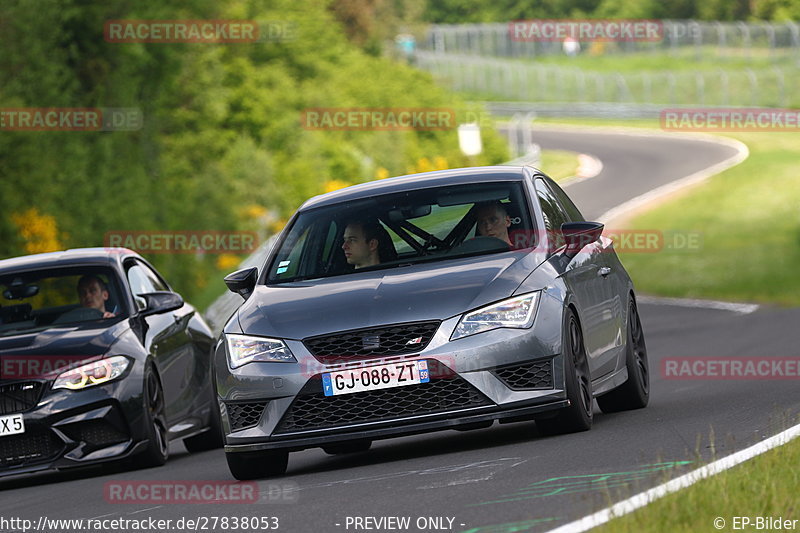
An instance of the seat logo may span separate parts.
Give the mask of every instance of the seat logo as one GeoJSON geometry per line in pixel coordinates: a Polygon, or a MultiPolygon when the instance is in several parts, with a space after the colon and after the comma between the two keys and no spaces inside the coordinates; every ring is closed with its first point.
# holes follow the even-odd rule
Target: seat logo
{"type": "Polygon", "coordinates": [[[363,349],[368,350],[374,350],[380,348],[380,335],[368,335],[363,337],[362,338],[362,345],[363,349]]]}

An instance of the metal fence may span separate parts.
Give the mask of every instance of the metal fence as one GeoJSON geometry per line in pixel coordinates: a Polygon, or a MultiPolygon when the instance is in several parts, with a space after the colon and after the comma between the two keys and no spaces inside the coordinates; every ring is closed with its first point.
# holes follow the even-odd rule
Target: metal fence
{"type": "Polygon", "coordinates": [[[430,72],[440,82],[456,90],[467,92],[477,98],[492,100],[507,100],[545,102],[610,102],[626,104],[643,104],[721,106],[800,107],[800,68],[789,69],[776,67],[729,70],[722,68],[714,71],[592,72],[570,67],[546,65],[512,59],[493,58],[419,51],[415,56],[416,66],[430,72]]]}
{"type": "MultiPolygon", "coordinates": [[[[643,52],[663,53],[669,51],[675,54],[688,52],[698,57],[733,58],[800,57],[800,24],[789,21],[780,23],[760,22],[705,22],[690,20],[666,20],[658,22],[663,26],[663,38],[655,42],[638,41],[602,43],[603,53],[620,53],[643,52]]],[[[420,43],[420,50],[441,53],[480,56],[507,57],[534,57],[544,55],[563,54],[561,42],[548,42],[516,40],[512,38],[510,23],[435,25],[430,27],[426,40],[420,43]]],[[[584,48],[590,44],[583,42],[584,48]]]]}

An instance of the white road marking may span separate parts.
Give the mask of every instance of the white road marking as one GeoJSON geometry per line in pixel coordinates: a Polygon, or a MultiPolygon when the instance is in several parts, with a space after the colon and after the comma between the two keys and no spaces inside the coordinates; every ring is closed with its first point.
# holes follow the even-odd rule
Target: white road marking
{"type": "Polygon", "coordinates": [[[800,423],[768,439],[674,479],[645,491],[602,510],[551,530],[546,533],[580,533],[608,522],[613,519],[632,512],[653,502],[665,496],[691,486],[699,481],[722,472],[779,446],[783,445],[800,436],[800,423]]]}
{"type": "Polygon", "coordinates": [[[697,184],[742,162],[749,156],[749,150],[745,144],[733,139],[725,138],[719,138],[717,142],[737,149],[736,154],[720,162],[699,171],[656,188],[629,200],[607,211],[596,220],[605,224],[631,211],[641,208],[649,203],[687,187],[697,184]]]}
{"type": "Polygon", "coordinates": [[[582,182],[595,177],[601,173],[603,169],[603,163],[598,157],[582,153],[578,155],[579,165],[575,175],[560,181],[559,184],[563,189],[577,183],[582,182]]]}
{"type": "Polygon", "coordinates": [[[663,305],[685,307],[713,309],[718,310],[728,311],[740,314],[751,314],[761,307],[757,304],[740,303],[697,299],[672,298],[662,297],[644,296],[639,295],[636,300],[640,303],[652,305],[663,305]]]}
{"type": "Polygon", "coordinates": [[[424,475],[435,475],[442,474],[459,473],[471,470],[486,469],[495,469],[498,467],[506,467],[510,461],[518,465],[521,458],[517,457],[501,458],[486,460],[463,464],[448,465],[419,470],[409,470],[348,479],[344,479],[298,486],[287,489],[287,492],[292,492],[316,488],[325,488],[336,485],[381,481],[409,476],[424,475]]]}

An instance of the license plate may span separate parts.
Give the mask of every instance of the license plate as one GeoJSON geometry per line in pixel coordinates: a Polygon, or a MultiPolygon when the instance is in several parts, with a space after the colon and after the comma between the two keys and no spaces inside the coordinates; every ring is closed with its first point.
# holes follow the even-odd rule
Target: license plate
{"type": "Polygon", "coordinates": [[[426,360],[417,360],[374,366],[365,367],[327,373],[323,374],[323,388],[325,396],[331,396],[417,384],[429,382],[430,378],[426,360]]]}
{"type": "Polygon", "coordinates": [[[13,415],[1,416],[0,419],[0,437],[8,435],[19,434],[24,433],[25,429],[24,427],[23,414],[11,414],[13,415]]]}

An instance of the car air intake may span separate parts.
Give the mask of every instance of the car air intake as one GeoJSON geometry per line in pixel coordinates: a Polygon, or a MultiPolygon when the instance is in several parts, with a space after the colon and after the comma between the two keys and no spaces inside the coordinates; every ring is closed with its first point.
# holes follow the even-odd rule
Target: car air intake
{"type": "Polygon", "coordinates": [[[48,461],[55,457],[64,448],[64,443],[48,429],[26,424],[26,432],[22,434],[0,437],[0,468],[9,468],[48,461]]]}
{"type": "Polygon", "coordinates": [[[319,379],[311,380],[295,399],[278,426],[276,434],[348,425],[358,423],[377,422],[410,416],[427,415],[494,404],[476,389],[436,360],[430,360],[428,364],[432,381],[416,385],[369,391],[337,396],[325,396],[319,379]]]}
{"type": "Polygon", "coordinates": [[[553,389],[552,359],[548,359],[543,361],[529,362],[501,367],[493,370],[492,373],[502,381],[512,390],[522,390],[553,389]]]}
{"type": "Polygon", "coordinates": [[[227,412],[231,426],[231,431],[236,431],[256,426],[257,425],[268,402],[256,402],[240,403],[226,402],[226,406],[227,412]]]}

